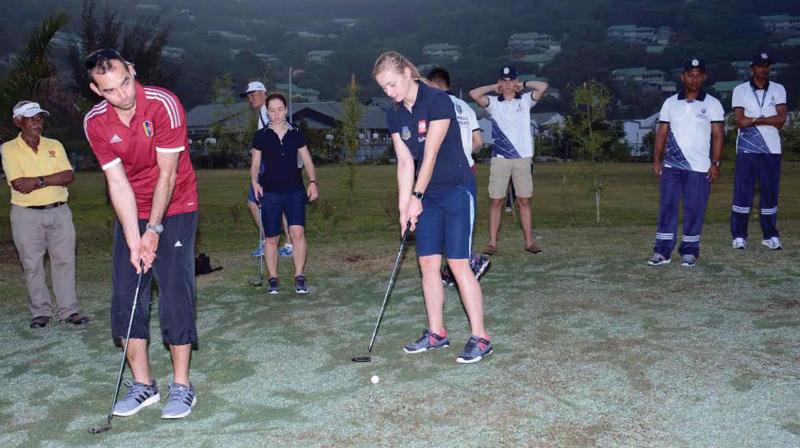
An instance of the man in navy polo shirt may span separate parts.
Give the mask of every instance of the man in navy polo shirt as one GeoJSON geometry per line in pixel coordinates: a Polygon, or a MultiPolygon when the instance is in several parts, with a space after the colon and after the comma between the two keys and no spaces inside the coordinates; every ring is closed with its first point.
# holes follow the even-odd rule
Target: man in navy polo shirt
{"type": "Polygon", "coordinates": [[[489,222],[489,241],[483,253],[494,255],[497,249],[497,240],[501,219],[501,214],[506,197],[510,178],[513,183],[519,209],[525,247],[526,251],[537,255],[543,250],[537,245],[532,236],[532,221],[530,200],[533,193],[532,167],[533,145],[530,111],[544,95],[548,87],[548,83],[537,81],[520,82],[517,78],[517,69],[511,66],[506,66],[501,69],[497,83],[476,88],[470,91],[470,97],[480,106],[486,109],[491,117],[493,142],[489,186],[490,205],[489,222]],[[525,89],[531,89],[530,93],[520,94],[525,89]],[[489,96],[493,92],[499,96],[489,96]]]}
{"type": "Polygon", "coordinates": [[[753,200],[754,186],[757,180],[759,185],[760,209],[760,221],[763,237],[762,244],[772,250],[781,250],[781,244],[777,227],[777,214],[781,161],[781,142],[779,133],[786,121],[787,113],[785,88],[780,84],[769,80],[769,72],[773,61],[766,51],[752,57],[751,67],[752,77],[749,81],[735,87],[732,96],[732,104],[738,129],[736,162],[733,200],[731,218],[732,246],[736,249],[745,249],[748,232],[748,219],[753,200]]]}
{"type": "Polygon", "coordinates": [[[671,261],[671,253],[676,244],[679,202],[683,199],[684,215],[682,242],[679,248],[682,266],[690,267],[695,265],[699,255],[700,237],[711,184],[718,179],[724,136],[724,111],[719,101],[703,91],[702,87],[706,77],[704,61],[697,59],[692,59],[684,63],[681,78],[684,88],[681,92],[668,98],[662,106],[656,136],[653,166],[653,173],[660,178],[660,208],[654,253],[647,264],[654,266],[666,264],[671,261]]]}

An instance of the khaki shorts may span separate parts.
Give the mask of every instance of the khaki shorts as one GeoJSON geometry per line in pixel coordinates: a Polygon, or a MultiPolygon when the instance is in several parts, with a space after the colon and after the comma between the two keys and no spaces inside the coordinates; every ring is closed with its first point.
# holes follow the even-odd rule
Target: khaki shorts
{"type": "Polygon", "coordinates": [[[490,174],[488,190],[490,198],[495,199],[501,199],[506,197],[509,180],[511,177],[515,191],[517,197],[526,198],[530,198],[533,192],[532,171],[531,172],[532,159],[531,157],[516,159],[508,159],[497,157],[492,157],[490,163],[490,174]]]}

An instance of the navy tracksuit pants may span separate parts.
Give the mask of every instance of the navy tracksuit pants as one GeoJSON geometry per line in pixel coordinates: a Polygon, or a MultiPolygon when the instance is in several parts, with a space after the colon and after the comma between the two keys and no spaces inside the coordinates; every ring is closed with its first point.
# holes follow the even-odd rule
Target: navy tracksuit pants
{"type": "Polygon", "coordinates": [[[660,254],[668,260],[676,244],[678,221],[678,208],[682,198],[684,208],[682,241],[678,250],[680,255],[690,254],[699,257],[700,237],[706,208],[710,192],[710,185],[706,172],[697,172],[664,167],[660,179],[660,207],[654,252],[660,254]]]}
{"type": "Polygon", "coordinates": [[[781,160],[781,154],[745,153],[737,153],[734,181],[734,191],[731,218],[731,229],[732,237],[747,239],[748,233],[748,220],[753,200],[755,185],[757,180],[759,188],[760,223],[764,239],[780,236],[777,229],[777,214],[781,160]]]}

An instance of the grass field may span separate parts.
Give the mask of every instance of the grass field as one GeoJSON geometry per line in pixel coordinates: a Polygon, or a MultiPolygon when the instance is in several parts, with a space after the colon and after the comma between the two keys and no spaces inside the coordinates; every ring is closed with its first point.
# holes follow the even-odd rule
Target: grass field
{"type": "MultiPolygon", "coordinates": [[[[198,248],[225,269],[198,279],[199,350],[194,353],[192,376],[200,400],[191,416],[181,421],[161,422],[159,405],[130,418],[115,418],[113,431],[93,437],[85,430],[104,421],[120,356],[111,343],[108,325],[112,212],[106,204],[101,173],[79,173],[69,197],[78,234],[79,299],[93,321],[81,330],[58,324],[30,331],[26,295],[8,226],[8,189],[0,189],[0,280],[0,379],[0,447],[63,446],[133,447],[378,446],[523,446],[800,447],[800,306],[799,287],[800,181],[791,175],[798,165],[785,163],[778,219],[785,250],[773,253],[760,246],[757,220],[751,221],[751,246],[745,251],[731,250],[728,229],[732,173],[727,165],[709,203],[700,264],[690,270],[674,263],[657,269],[644,265],[652,250],[657,209],[657,185],[646,164],[606,165],[601,224],[595,224],[593,196],[578,164],[545,164],[535,167],[534,231],[546,252],[536,257],[522,251],[522,238],[511,214],[505,214],[498,254],[483,282],[488,328],[497,352],[477,365],[457,365],[454,359],[468,335],[468,326],[456,290],[447,289],[446,319],[453,347],[440,352],[406,356],[400,348],[422,331],[425,319],[413,245],[408,251],[369,364],[353,364],[350,357],[365,353],[398,243],[393,166],[359,166],[353,197],[341,185],[346,168],[325,166],[319,169],[321,201],[308,210],[310,295],[298,296],[284,290],[276,297],[246,285],[258,267],[248,255],[258,239],[243,202],[247,183],[244,171],[199,171],[201,208],[198,248]],[[368,381],[373,373],[382,378],[376,386],[368,381]]],[[[478,249],[486,243],[486,165],[479,168],[478,249]]],[[[169,382],[168,353],[157,343],[150,349],[154,374],[163,386],[169,382]]],[[[290,279],[289,263],[282,259],[281,276],[290,279]]]]}

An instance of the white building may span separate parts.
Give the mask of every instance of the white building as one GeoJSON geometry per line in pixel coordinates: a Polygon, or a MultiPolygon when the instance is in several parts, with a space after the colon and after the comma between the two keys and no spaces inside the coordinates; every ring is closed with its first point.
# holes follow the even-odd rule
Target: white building
{"type": "Polygon", "coordinates": [[[768,33],[790,35],[800,35],[800,16],[795,16],[784,14],[779,15],[773,15],[760,17],[764,30],[768,33]]]}
{"type": "Polygon", "coordinates": [[[328,60],[326,59],[334,52],[330,50],[312,50],[307,53],[307,61],[314,63],[324,63],[328,60]]]}
{"type": "Polygon", "coordinates": [[[548,34],[536,32],[527,32],[525,33],[515,33],[510,36],[508,42],[508,49],[513,51],[528,52],[532,50],[536,50],[544,52],[557,53],[561,52],[561,44],[548,34]]]}
{"type": "Polygon", "coordinates": [[[651,149],[644,146],[644,139],[647,134],[655,131],[658,123],[659,113],[656,113],[646,118],[642,119],[627,120],[623,122],[624,138],[624,143],[628,146],[631,157],[648,157],[651,149]]]}
{"type": "Polygon", "coordinates": [[[423,46],[423,54],[427,57],[434,60],[444,60],[457,61],[462,55],[460,47],[447,43],[436,43],[423,46]]]}

